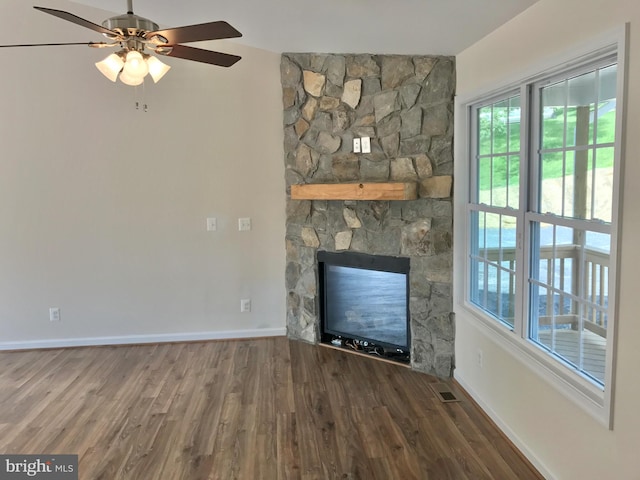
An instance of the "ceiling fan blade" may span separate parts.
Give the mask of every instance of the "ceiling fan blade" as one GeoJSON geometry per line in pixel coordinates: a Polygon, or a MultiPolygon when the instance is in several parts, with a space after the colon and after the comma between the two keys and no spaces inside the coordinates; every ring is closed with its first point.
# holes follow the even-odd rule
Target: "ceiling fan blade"
{"type": "Polygon", "coordinates": [[[53,46],[57,46],[80,45],[94,47],[102,47],[113,46],[105,42],[66,42],[64,43],[51,43],[29,44],[20,44],[0,45],[0,48],[21,47],[32,47],[53,46]]]}
{"type": "Polygon", "coordinates": [[[207,23],[185,26],[150,32],[145,35],[148,40],[154,36],[159,35],[167,39],[166,43],[172,44],[183,43],[230,38],[241,37],[241,33],[225,21],[216,21],[207,23]]]}
{"type": "Polygon", "coordinates": [[[106,35],[118,37],[120,35],[116,32],[108,29],[77,16],[71,13],[64,11],[42,7],[34,6],[34,9],[38,10],[87,28],[106,35]]]}
{"type": "Polygon", "coordinates": [[[162,45],[155,51],[158,53],[173,57],[185,59],[225,67],[230,67],[242,58],[239,56],[213,51],[207,50],[181,45],[162,45]],[[170,51],[167,53],[162,52],[166,47],[170,47],[170,51]]]}

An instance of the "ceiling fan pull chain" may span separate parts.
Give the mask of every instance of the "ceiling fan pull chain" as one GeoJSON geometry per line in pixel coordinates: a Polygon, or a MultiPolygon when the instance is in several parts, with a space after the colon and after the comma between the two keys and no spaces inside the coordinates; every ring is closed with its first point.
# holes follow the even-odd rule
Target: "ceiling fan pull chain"
{"type": "Polygon", "coordinates": [[[136,107],[136,110],[140,110],[141,107],[143,111],[143,112],[147,113],[148,111],[148,105],[145,103],[141,105],[140,106],[140,102],[136,101],[135,103],[136,107]]]}
{"type": "Polygon", "coordinates": [[[146,82],[143,81],[142,86],[141,84],[142,96],[143,106],[143,110],[146,114],[148,111],[148,106],[146,102],[146,82]]]}
{"type": "Polygon", "coordinates": [[[138,99],[140,98],[138,86],[134,86],[134,95],[136,98],[135,104],[136,110],[138,110],[142,109],[143,112],[146,113],[148,112],[148,105],[145,100],[145,85],[144,81],[141,85],[142,91],[142,99],[138,99]]]}

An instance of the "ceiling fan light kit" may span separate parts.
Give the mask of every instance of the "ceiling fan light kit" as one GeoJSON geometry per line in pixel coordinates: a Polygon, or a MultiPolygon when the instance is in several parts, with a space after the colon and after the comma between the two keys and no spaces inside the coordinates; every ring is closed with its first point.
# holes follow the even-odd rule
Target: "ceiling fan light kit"
{"type": "Polygon", "coordinates": [[[122,83],[134,86],[141,84],[148,73],[151,76],[155,84],[169,71],[171,67],[160,60],[156,57],[133,49],[128,50],[125,48],[116,53],[112,53],[103,60],[95,64],[99,71],[112,82],[116,82],[119,75],[122,83]]]}
{"type": "Polygon", "coordinates": [[[12,45],[0,45],[0,47],[50,46],[71,45],[87,45],[93,48],[121,47],[118,51],[109,55],[102,61],[95,63],[96,67],[105,77],[115,83],[119,77],[122,83],[133,86],[140,85],[148,73],[156,84],[168,72],[171,67],[145,51],[146,48],[156,54],[225,67],[230,67],[242,58],[239,56],[181,45],[183,43],[240,37],[243,35],[225,21],[219,21],[159,30],[159,25],[148,19],[133,14],[132,0],[128,0],[128,10],[126,14],[110,18],[104,21],[101,26],[65,11],[35,6],[35,9],[103,34],[110,42],[32,44],[12,45]]]}
{"type": "Polygon", "coordinates": [[[155,84],[169,71],[171,67],[161,61],[156,57],[148,55],[146,59],[149,74],[152,78],[155,84]]]}
{"type": "Polygon", "coordinates": [[[102,74],[106,77],[113,82],[116,82],[118,75],[124,66],[124,62],[120,54],[112,53],[107,57],[103,60],[94,64],[102,74]]]}
{"type": "Polygon", "coordinates": [[[127,72],[123,70],[120,74],[120,78],[121,82],[127,85],[132,86],[137,86],[143,83],[144,79],[144,77],[137,76],[128,74],[127,72]]]}

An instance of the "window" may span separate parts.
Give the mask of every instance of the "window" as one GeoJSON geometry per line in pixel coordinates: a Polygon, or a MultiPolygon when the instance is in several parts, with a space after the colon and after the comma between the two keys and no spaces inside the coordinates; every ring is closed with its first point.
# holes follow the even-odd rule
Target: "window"
{"type": "Polygon", "coordinates": [[[467,268],[466,303],[484,319],[589,397],[602,403],[609,378],[612,345],[610,340],[615,290],[614,274],[617,221],[616,177],[619,169],[617,101],[619,97],[617,55],[610,49],[572,66],[521,83],[511,89],[470,104],[470,136],[469,195],[467,203],[467,268]]]}
{"type": "Polygon", "coordinates": [[[472,228],[470,260],[471,282],[471,301],[513,329],[514,325],[516,290],[516,236],[517,214],[520,202],[520,137],[521,111],[519,95],[512,95],[489,104],[476,107],[474,118],[475,150],[473,170],[476,175],[471,187],[470,217],[472,228]]]}

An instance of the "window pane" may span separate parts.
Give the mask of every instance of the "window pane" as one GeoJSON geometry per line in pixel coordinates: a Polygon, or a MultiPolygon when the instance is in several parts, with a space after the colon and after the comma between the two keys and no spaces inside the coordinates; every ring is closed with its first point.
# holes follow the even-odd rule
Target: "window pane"
{"type": "Polygon", "coordinates": [[[479,159],[478,166],[478,194],[477,203],[500,207],[518,208],[519,202],[520,159],[519,155],[504,156],[484,157],[479,159]]]}
{"type": "Polygon", "coordinates": [[[478,197],[477,202],[481,204],[491,205],[492,203],[491,187],[492,181],[492,157],[484,157],[479,159],[478,164],[478,197]]]}
{"type": "Polygon", "coordinates": [[[595,219],[611,222],[613,161],[615,134],[616,80],[617,67],[613,65],[576,76],[541,88],[541,129],[539,166],[540,182],[539,208],[542,213],[550,212],[555,215],[583,219],[595,219]]]}
{"type": "Polygon", "coordinates": [[[608,282],[610,239],[609,235],[547,223],[534,223],[532,225],[532,268],[530,280],[530,311],[529,338],[600,384],[604,381],[608,295],[608,282]]]}
{"type": "Polygon", "coordinates": [[[512,327],[515,309],[515,285],[516,223],[515,217],[485,212],[472,212],[470,220],[471,228],[475,231],[472,243],[471,264],[470,300],[486,312],[512,327]]]}
{"type": "Polygon", "coordinates": [[[598,114],[598,133],[597,144],[610,144],[615,142],[615,136],[616,104],[615,99],[608,102],[604,102],[600,104],[597,114],[598,114]]]}
{"type": "Polygon", "coordinates": [[[492,201],[491,205],[501,207],[505,207],[507,203],[506,201],[508,168],[507,157],[501,156],[493,158],[493,170],[491,190],[492,192],[492,201]]]}
{"type": "Polygon", "coordinates": [[[507,148],[509,109],[508,100],[507,100],[494,104],[493,111],[492,139],[493,137],[492,152],[494,154],[503,154],[507,152],[507,148]]]}
{"type": "Polygon", "coordinates": [[[588,200],[587,183],[589,167],[589,157],[587,149],[578,151],[566,151],[566,168],[564,174],[563,184],[565,189],[563,212],[564,216],[583,219],[587,218],[586,213],[589,202],[588,200]]]}
{"type": "Polygon", "coordinates": [[[613,143],[615,140],[615,121],[616,99],[617,75],[617,65],[613,65],[599,70],[598,81],[598,100],[597,123],[597,144],[608,143],[613,143]]]}
{"type": "Polygon", "coordinates": [[[471,228],[475,233],[472,241],[473,245],[471,254],[484,260],[487,258],[486,245],[487,242],[486,237],[486,212],[472,212],[471,217],[471,228]]]}
{"type": "Polygon", "coordinates": [[[562,152],[554,152],[541,155],[540,172],[540,178],[539,213],[551,213],[559,216],[563,215],[564,199],[566,190],[565,179],[565,174],[566,168],[564,156],[562,152]]]}
{"type": "Polygon", "coordinates": [[[509,155],[508,174],[508,181],[506,206],[515,209],[519,209],[519,199],[520,189],[519,185],[520,179],[520,155],[509,155]]]}
{"type": "Polygon", "coordinates": [[[513,329],[514,328],[515,306],[515,273],[504,273],[501,279],[501,297],[502,301],[501,308],[501,320],[513,329]]]}
{"type": "Polygon", "coordinates": [[[587,145],[589,140],[589,131],[592,124],[593,115],[592,114],[593,107],[596,103],[596,96],[597,92],[596,83],[596,70],[570,79],[568,81],[568,92],[567,103],[569,112],[566,132],[567,146],[587,145]]]}
{"type": "Polygon", "coordinates": [[[492,106],[487,106],[479,109],[477,114],[478,116],[477,120],[478,128],[478,144],[477,149],[479,155],[487,155],[491,154],[492,136],[492,124],[493,120],[492,115],[492,106]]]}
{"type": "Polygon", "coordinates": [[[592,219],[592,195],[593,165],[592,152],[589,150],[581,150],[574,152],[570,152],[573,159],[572,165],[573,175],[568,175],[567,181],[571,184],[571,192],[569,208],[566,209],[565,216],[572,216],[575,218],[588,219],[592,219]]]}
{"type": "Polygon", "coordinates": [[[520,96],[509,98],[509,126],[508,135],[509,143],[508,152],[516,152],[520,150],[520,135],[521,115],[520,96]]]}
{"type": "MultiPolygon", "coordinates": [[[[612,219],[613,181],[613,163],[614,147],[602,147],[595,150],[596,156],[594,169],[594,150],[582,151],[553,152],[542,155],[540,182],[539,212],[581,219],[595,219],[610,223],[612,219]]],[[[512,195],[509,195],[509,202],[511,205],[512,195]]]]}
{"type": "Polygon", "coordinates": [[[540,121],[541,129],[541,148],[545,150],[557,148],[561,148],[564,146],[565,114],[566,82],[560,82],[542,89],[541,94],[541,117],[540,121]]]}
{"type": "Polygon", "coordinates": [[[486,292],[486,285],[485,287],[486,278],[484,268],[486,263],[475,260],[471,260],[471,277],[472,281],[470,287],[471,294],[470,297],[470,301],[483,308],[486,304],[485,296],[486,292]]]}
{"type": "Polygon", "coordinates": [[[477,152],[475,156],[477,169],[476,183],[477,187],[477,203],[506,208],[518,208],[519,204],[520,180],[520,120],[521,114],[520,97],[517,95],[477,109],[477,152]]]}
{"type": "Polygon", "coordinates": [[[610,244],[611,238],[609,234],[588,231],[586,234],[586,244],[588,248],[601,252],[609,256],[610,250],[610,244]]]}
{"type": "MultiPolygon", "coordinates": [[[[495,250],[500,248],[500,238],[499,231],[500,221],[501,215],[488,213],[486,215],[486,228],[485,232],[487,248],[495,250]]],[[[496,261],[498,257],[494,253],[493,260],[496,261]]]]}
{"type": "Polygon", "coordinates": [[[612,219],[613,183],[613,165],[614,147],[605,147],[594,150],[596,156],[593,162],[596,168],[588,172],[587,189],[590,194],[589,199],[594,205],[590,210],[591,216],[589,218],[611,223],[612,219]]]}
{"type": "MultiPolygon", "coordinates": [[[[586,232],[584,253],[585,257],[584,288],[584,295],[586,302],[584,314],[585,318],[585,325],[590,325],[598,327],[601,329],[606,329],[608,320],[607,315],[609,292],[609,274],[610,252],[611,237],[607,234],[592,232],[586,232]]],[[[592,328],[592,330],[597,330],[597,328],[592,328]]]]}

